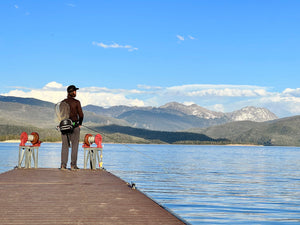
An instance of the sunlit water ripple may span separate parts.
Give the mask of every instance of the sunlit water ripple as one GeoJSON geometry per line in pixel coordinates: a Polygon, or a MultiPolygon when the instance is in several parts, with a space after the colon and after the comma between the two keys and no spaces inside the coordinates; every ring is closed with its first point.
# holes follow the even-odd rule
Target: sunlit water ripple
{"type": "MultiPolygon", "coordinates": [[[[137,188],[190,223],[195,224],[300,224],[300,148],[292,147],[216,146],[159,145],[136,145],[104,144],[104,168],[130,183],[134,182],[137,188]]],[[[60,144],[43,143],[39,151],[39,167],[59,168],[60,163],[60,144]]],[[[10,170],[17,164],[18,154],[18,144],[8,143],[0,143],[0,172],[10,170]]],[[[78,166],[83,168],[83,152],[80,148],[78,159],[78,166]]]]}

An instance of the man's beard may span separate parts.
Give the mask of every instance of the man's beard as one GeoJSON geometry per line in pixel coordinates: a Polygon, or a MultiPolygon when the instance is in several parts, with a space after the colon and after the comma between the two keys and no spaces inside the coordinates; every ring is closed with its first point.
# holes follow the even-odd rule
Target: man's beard
{"type": "Polygon", "coordinates": [[[68,94],[70,95],[70,96],[74,98],[75,96],[76,98],[76,92],[72,92],[68,94]]]}

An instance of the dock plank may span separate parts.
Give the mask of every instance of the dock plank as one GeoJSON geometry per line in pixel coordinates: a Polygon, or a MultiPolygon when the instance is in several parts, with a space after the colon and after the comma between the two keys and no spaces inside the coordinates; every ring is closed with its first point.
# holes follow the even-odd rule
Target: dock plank
{"type": "Polygon", "coordinates": [[[126,182],[112,174],[104,170],[95,170],[61,171],[58,169],[47,169],[16,169],[0,174],[0,224],[37,224],[41,225],[48,224],[103,224],[108,225],[112,224],[116,225],[137,224],[159,224],[168,225],[185,224],[184,222],[163,208],[155,202],[136,189],[131,189],[126,182]]]}

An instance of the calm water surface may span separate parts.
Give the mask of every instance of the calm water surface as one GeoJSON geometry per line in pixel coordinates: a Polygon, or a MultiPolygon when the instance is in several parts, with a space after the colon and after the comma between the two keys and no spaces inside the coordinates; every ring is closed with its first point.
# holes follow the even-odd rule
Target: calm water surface
{"type": "MultiPolygon", "coordinates": [[[[134,182],[139,189],[187,221],[192,224],[300,224],[300,148],[294,147],[267,147],[211,146],[163,145],[134,145],[104,144],[104,167],[109,171],[115,174],[128,182],[134,182]]],[[[39,151],[39,167],[59,168],[60,163],[60,144],[53,144],[43,143],[39,151]]],[[[18,158],[18,143],[0,143],[0,172],[4,172],[16,166],[18,158]]],[[[78,166],[83,168],[83,150],[79,149],[78,166]]]]}

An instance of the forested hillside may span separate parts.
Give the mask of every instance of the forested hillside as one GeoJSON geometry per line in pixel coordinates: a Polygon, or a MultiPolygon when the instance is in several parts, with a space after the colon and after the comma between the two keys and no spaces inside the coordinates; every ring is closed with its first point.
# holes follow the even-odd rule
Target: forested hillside
{"type": "Polygon", "coordinates": [[[230,139],[233,143],[250,144],[266,145],[289,146],[300,146],[300,116],[294,116],[266,122],[261,123],[248,121],[234,122],[218,126],[211,127],[204,129],[193,129],[189,131],[202,133],[214,138],[223,138],[230,139]]]}

